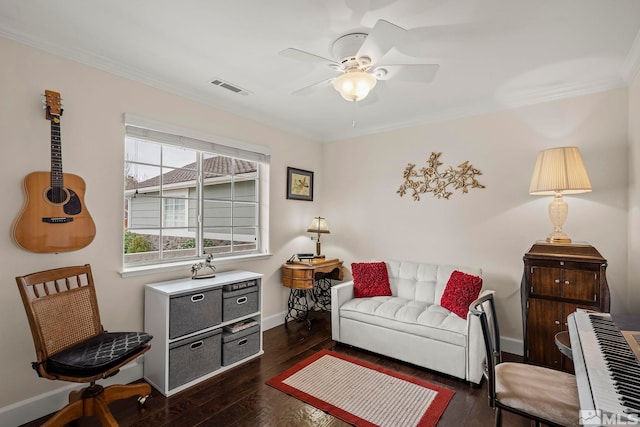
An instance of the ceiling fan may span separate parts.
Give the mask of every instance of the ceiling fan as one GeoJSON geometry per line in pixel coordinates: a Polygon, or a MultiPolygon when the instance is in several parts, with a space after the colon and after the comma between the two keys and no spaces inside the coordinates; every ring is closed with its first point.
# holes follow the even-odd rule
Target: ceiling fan
{"type": "Polygon", "coordinates": [[[377,82],[392,79],[428,83],[433,80],[439,67],[437,64],[382,64],[383,57],[406,35],[407,30],[380,18],[369,33],[357,32],[344,35],[335,40],[332,45],[332,53],[336,60],[329,59],[318,55],[294,48],[283,49],[279,54],[292,59],[326,65],[332,69],[341,73],[336,77],[332,77],[294,91],[294,95],[304,95],[332,84],[345,100],[356,102],[364,99],[375,86],[377,82]]]}

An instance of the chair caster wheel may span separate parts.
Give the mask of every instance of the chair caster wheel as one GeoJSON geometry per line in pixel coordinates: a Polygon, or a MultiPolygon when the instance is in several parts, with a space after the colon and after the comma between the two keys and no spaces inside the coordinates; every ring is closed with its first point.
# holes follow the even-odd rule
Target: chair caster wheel
{"type": "Polygon", "coordinates": [[[138,400],[138,406],[139,408],[143,408],[146,406],[146,402],[149,397],[152,395],[148,394],[143,396],[138,397],[137,402],[138,400]]]}

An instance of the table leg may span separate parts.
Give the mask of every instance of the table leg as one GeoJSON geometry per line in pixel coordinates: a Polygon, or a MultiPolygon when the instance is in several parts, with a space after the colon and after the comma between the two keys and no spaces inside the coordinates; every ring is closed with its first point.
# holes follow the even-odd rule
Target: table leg
{"type": "Polygon", "coordinates": [[[300,321],[306,321],[310,329],[310,321],[308,317],[309,307],[307,299],[307,289],[299,289],[291,288],[288,300],[288,310],[285,319],[285,326],[289,319],[300,321]]]}
{"type": "Polygon", "coordinates": [[[315,285],[313,289],[313,293],[316,307],[317,305],[321,311],[325,311],[330,310],[331,300],[331,292],[330,290],[332,285],[331,278],[327,275],[323,275],[315,281],[315,285]]]}

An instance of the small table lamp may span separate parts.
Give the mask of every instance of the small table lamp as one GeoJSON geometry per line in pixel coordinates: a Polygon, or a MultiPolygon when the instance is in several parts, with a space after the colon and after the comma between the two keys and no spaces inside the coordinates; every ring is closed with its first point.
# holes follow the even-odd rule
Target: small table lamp
{"type": "Polygon", "coordinates": [[[562,194],[575,194],[587,192],[592,190],[588,175],[578,148],[574,147],[560,147],[539,151],[529,190],[530,195],[555,195],[554,199],[549,206],[549,216],[554,227],[554,231],[547,237],[546,241],[552,243],[571,243],[571,239],[563,232],[562,227],[568,215],[568,204],[563,201],[562,194]]]}
{"type": "Polygon", "coordinates": [[[317,233],[316,244],[316,258],[321,258],[325,257],[321,254],[320,234],[329,234],[330,231],[326,222],[325,218],[321,217],[314,217],[310,225],[306,232],[317,233]]]}

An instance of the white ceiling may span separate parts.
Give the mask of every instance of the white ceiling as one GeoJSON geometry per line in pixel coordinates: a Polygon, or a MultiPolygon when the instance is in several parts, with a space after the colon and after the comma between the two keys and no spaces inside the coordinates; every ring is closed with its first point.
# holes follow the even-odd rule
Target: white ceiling
{"type": "Polygon", "coordinates": [[[209,0],[1,0],[0,5],[0,35],[87,64],[320,141],[332,140],[410,125],[626,86],[640,67],[640,0],[209,0]],[[278,55],[281,50],[292,47],[330,58],[333,40],[350,32],[368,32],[380,18],[409,30],[406,36],[383,58],[382,63],[436,63],[441,66],[433,82],[426,84],[389,80],[379,83],[366,100],[354,104],[346,101],[330,86],[305,96],[291,95],[293,91],[338,74],[325,65],[306,63],[278,55]],[[209,84],[215,78],[223,79],[250,92],[246,97],[209,84]]]}

